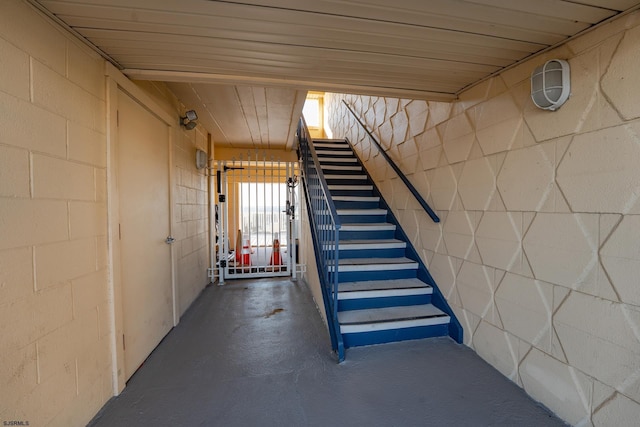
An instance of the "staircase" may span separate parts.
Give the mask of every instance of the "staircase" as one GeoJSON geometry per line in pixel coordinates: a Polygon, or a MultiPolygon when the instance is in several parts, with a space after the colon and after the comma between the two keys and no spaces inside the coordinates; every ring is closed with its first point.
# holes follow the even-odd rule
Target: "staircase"
{"type": "MultiPolygon", "coordinates": [[[[437,289],[437,308],[433,301],[435,283],[411,246],[364,169],[346,140],[313,140],[313,145],[341,223],[338,248],[338,279],[337,314],[339,329],[345,348],[413,339],[450,335],[460,343],[462,335],[459,325],[452,313],[446,302],[437,289]]],[[[326,244],[324,249],[334,249],[326,244]]]]}

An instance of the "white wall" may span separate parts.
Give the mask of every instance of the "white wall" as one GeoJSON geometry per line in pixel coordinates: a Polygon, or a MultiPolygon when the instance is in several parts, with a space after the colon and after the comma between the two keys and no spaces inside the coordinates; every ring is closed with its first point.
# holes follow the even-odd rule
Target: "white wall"
{"type": "MultiPolygon", "coordinates": [[[[100,57],[22,0],[2,0],[0,7],[0,422],[21,421],[35,425],[84,426],[114,393],[113,333],[113,297],[108,278],[107,209],[107,113],[105,63],[100,57]]],[[[203,128],[188,132],[176,127],[173,155],[174,173],[173,193],[174,213],[173,225],[177,239],[177,280],[179,312],[183,313],[207,283],[206,272],[208,265],[206,179],[204,172],[195,169],[195,148],[207,149],[207,132],[203,128]]],[[[167,111],[177,118],[184,108],[164,86],[140,84],[167,111]]]]}
{"type": "Polygon", "coordinates": [[[327,318],[322,291],[315,255],[315,251],[312,238],[308,212],[306,203],[306,195],[302,184],[300,184],[300,234],[299,238],[300,264],[305,266],[302,275],[302,279],[310,289],[319,312],[325,324],[328,328],[327,318]]]}
{"type": "Polygon", "coordinates": [[[618,20],[462,93],[458,102],[444,103],[345,95],[326,96],[334,137],[348,136],[357,146],[358,152],[455,311],[465,330],[465,343],[496,368],[568,422],[575,425],[636,425],[640,416],[640,281],[640,87],[637,74],[640,64],[640,30],[637,13],[618,20]],[[529,75],[534,68],[553,56],[570,60],[572,91],[570,100],[556,112],[536,110],[529,97],[529,75]],[[443,220],[438,225],[429,220],[339,101],[347,100],[443,220]]]}

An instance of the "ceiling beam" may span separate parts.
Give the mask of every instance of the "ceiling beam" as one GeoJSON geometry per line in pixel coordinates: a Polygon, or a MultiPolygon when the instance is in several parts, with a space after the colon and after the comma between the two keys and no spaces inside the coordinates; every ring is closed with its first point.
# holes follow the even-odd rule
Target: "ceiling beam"
{"type": "Polygon", "coordinates": [[[306,91],[320,91],[394,97],[401,98],[451,102],[456,100],[457,96],[451,93],[435,92],[402,88],[393,88],[377,86],[341,84],[313,81],[259,77],[253,77],[206,73],[137,69],[123,69],[123,73],[133,79],[171,82],[198,83],[276,87],[288,87],[306,91]]]}

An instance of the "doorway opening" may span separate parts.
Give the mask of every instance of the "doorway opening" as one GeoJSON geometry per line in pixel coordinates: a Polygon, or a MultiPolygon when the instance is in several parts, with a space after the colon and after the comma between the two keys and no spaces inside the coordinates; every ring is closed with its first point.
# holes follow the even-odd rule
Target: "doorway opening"
{"type": "Polygon", "coordinates": [[[297,240],[298,226],[297,203],[298,197],[297,174],[297,164],[293,162],[283,162],[266,159],[265,153],[260,160],[258,153],[249,153],[246,160],[218,161],[215,166],[216,188],[218,192],[216,207],[218,213],[217,236],[217,269],[219,282],[223,284],[226,279],[257,277],[291,276],[296,279],[297,261],[299,257],[297,240]]]}

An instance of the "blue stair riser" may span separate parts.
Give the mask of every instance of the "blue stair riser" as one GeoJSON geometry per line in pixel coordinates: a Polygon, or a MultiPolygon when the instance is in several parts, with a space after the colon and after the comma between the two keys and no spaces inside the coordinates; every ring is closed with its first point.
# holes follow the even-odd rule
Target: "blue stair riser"
{"type": "Polygon", "coordinates": [[[323,159],[340,158],[344,159],[346,158],[350,159],[354,158],[352,152],[345,150],[331,150],[329,151],[319,150],[315,152],[322,163],[323,159]]]}
{"type": "Polygon", "coordinates": [[[330,147],[324,146],[314,146],[315,149],[318,154],[324,151],[344,151],[348,153],[352,153],[352,151],[349,145],[345,144],[334,144],[330,147]]]}
{"type": "Polygon", "coordinates": [[[363,174],[362,170],[349,170],[329,169],[324,169],[323,172],[326,175],[336,174],[349,176],[352,175],[361,175],[363,174]]]}
{"type": "Polygon", "coordinates": [[[357,166],[361,164],[353,157],[343,156],[318,156],[318,160],[320,160],[320,166],[332,165],[333,166],[357,166]]]}
{"type": "Polygon", "coordinates": [[[341,241],[344,240],[353,240],[376,239],[390,239],[394,238],[395,234],[395,230],[388,230],[366,231],[349,231],[341,230],[339,236],[341,241]]]}
{"type": "MultiPolygon", "coordinates": [[[[361,165],[359,163],[348,160],[348,158],[342,158],[334,160],[330,158],[325,158],[327,159],[321,159],[321,167],[326,167],[335,166],[339,167],[343,166],[347,166],[352,167],[361,165]]],[[[329,173],[326,171],[324,171],[324,175],[325,174],[329,173]]]]}
{"type": "MultiPolygon", "coordinates": [[[[366,179],[338,179],[328,178],[325,176],[326,181],[328,185],[338,185],[343,184],[350,185],[369,184],[369,181],[366,179]]],[[[336,174],[339,175],[344,175],[342,174],[336,174]]]]}
{"type": "Polygon", "coordinates": [[[374,223],[382,223],[386,222],[386,215],[339,215],[339,218],[342,224],[374,223]]]}
{"type": "Polygon", "coordinates": [[[380,308],[398,306],[406,306],[427,304],[431,303],[431,294],[426,294],[422,295],[410,295],[404,296],[384,297],[349,299],[338,300],[338,311],[342,311],[357,310],[373,308],[380,308]]]}
{"type": "MultiPolygon", "coordinates": [[[[331,196],[340,196],[363,197],[369,197],[373,195],[373,192],[370,190],[330,190],[331,196]]],[[[376,208],[379,204],[380,203],[376,203],[376,208]]]]}
{"type": "Polygon", "coordinates": [[[339,249],[339,259],[354,258],[385,258],[404,257],[405,253],[405,248],[376,248],[372,249],[339,249]]]}
{"type": "Polygon", "coordinates": [[[410,278],[416,278],[417,274],[416,270],[412,269],[405,270],[392,270],[370,271],[358,271],[338,272],[338,282],[341,283],[358,281],[381,280],[388,280],[410,278]]]}
{"type": "Polygon", "coordinates": [[[373,209],[378,208],[380,202],[376,201],[349,201],[335,200],[334,198],[334,204],[337,209],[373,209]]]}
{"type": "Polygon", "coordinates": [[[408,340],[446,336],[449,334],[449,324],[433,325],[380,331],[342,334],[345,348],[377,344],[408,340]]]}

